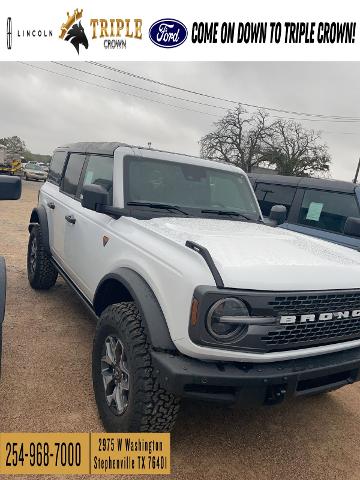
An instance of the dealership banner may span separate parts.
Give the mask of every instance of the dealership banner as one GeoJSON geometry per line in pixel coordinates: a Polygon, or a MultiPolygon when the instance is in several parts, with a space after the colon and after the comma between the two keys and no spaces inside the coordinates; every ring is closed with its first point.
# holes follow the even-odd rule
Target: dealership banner
{"type": "Polygon", "coordinates": [[[124,433],[120,434],[88,433],[46,433],[14,432],[12,433],[0,433],[0,476],[4,476],[24,474],[29,475],[45,474],[56,475],[77,475],[81,474],[104,475],[135,475],[148,474],[165,475],[170,473],[170,433],[124,433]]]}
{"type": "Polygon", "coordinates": [[[130,2],[83,0],[69,0],[65,2],[50,2],[42,0],[24,1],[15,0],[0,3],[0,60],[14,61],[81,60],[122,61],[169,61],[174,60],[211,61],[317,60],[344,60],[358,61],[360,57],[360,8],[358,2],[318,1],[305,0],[296,3],[283,0],[259,0],[251,2],[224,2],[220,5],[216,2],[179,2],[134,0],[130,2]]]}

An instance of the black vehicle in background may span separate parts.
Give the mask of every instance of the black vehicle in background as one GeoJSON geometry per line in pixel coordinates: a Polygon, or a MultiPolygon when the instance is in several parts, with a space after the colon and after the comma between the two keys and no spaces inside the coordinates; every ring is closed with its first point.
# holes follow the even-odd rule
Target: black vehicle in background
{"type": "MultiPolygon", "coordinates": [[[[17,177],[9,176],[0,176],[0,200],[16,200],[20,198],[21,194],[21,179],[17,177]]],[[[6,288],[6,271],[5,262],[4,258],[0,256],[0,376],[1,374],[1,365],[2,343],[2,326],[4,318],[5,312],[6,288]]]]}
{"type": "Polygon", "coordinates": [[[271,209],[276,205],[282,205],[287,208],[280,227],[313,236],[355,249],[360,249],[360,186],[351,182],[303,177],[297,177],[263,174],[256,174],[250,173],[248,176],[253,187],[261,209],[264,216],[272,218],[271,209]]]}

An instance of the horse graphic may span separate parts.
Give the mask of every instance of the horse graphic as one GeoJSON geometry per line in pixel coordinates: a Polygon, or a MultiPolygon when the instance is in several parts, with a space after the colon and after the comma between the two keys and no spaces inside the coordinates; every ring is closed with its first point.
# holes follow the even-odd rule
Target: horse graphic
{"type": "Polygon", "coordinates": [[[78,22],[80,23],[74,25],[69,29],[65,38],[66,41],[70,41],[75,48],[78,54],[79,54],[79,48],[80,44],[84,46],[86,50],[88,47],[88,40],[85,33],[83,26],[81,25],[81,21],[78,22]]]}

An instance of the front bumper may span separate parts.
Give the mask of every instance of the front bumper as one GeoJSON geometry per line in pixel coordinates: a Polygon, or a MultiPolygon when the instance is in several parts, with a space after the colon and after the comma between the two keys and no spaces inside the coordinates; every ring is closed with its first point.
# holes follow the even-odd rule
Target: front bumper
{"type": "Polygon", "coordinates": [[[315,394],[336,389],[359,380],[360,368],[360,348],[353,349],[314,357],[289,360],[282,362],[259,364],[220,362],[206,362],[179,355],[173,355],[166,353],[152,351],[152,357],[155,373],[160,383],[167,391],[180,396],[230,403],[239,402],[245,404],[273,404],[282,401],[285,397],[315,394]]]}

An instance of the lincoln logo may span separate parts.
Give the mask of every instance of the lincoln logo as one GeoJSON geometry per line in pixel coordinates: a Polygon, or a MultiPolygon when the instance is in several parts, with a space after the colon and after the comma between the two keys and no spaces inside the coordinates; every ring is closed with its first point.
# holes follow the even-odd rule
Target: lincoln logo
{"type": "Polygon", "coordinates": [[[7,49],[9,49],[9,51],[12,47],[12,21],[11,17],[8,17],[7,20],[7,49]]]}
{"type": "Polygon", "coordinates": [[[307,323],[319,321],[324,321],[336,319],[359,318],[360,316],[360,309],[357,310],[347,311],[327,313],[321,313],[316,315],[314,314],[283,316],[280,317],[280,324],[293,324],[298,323],[302,324],[307,323]]]}

